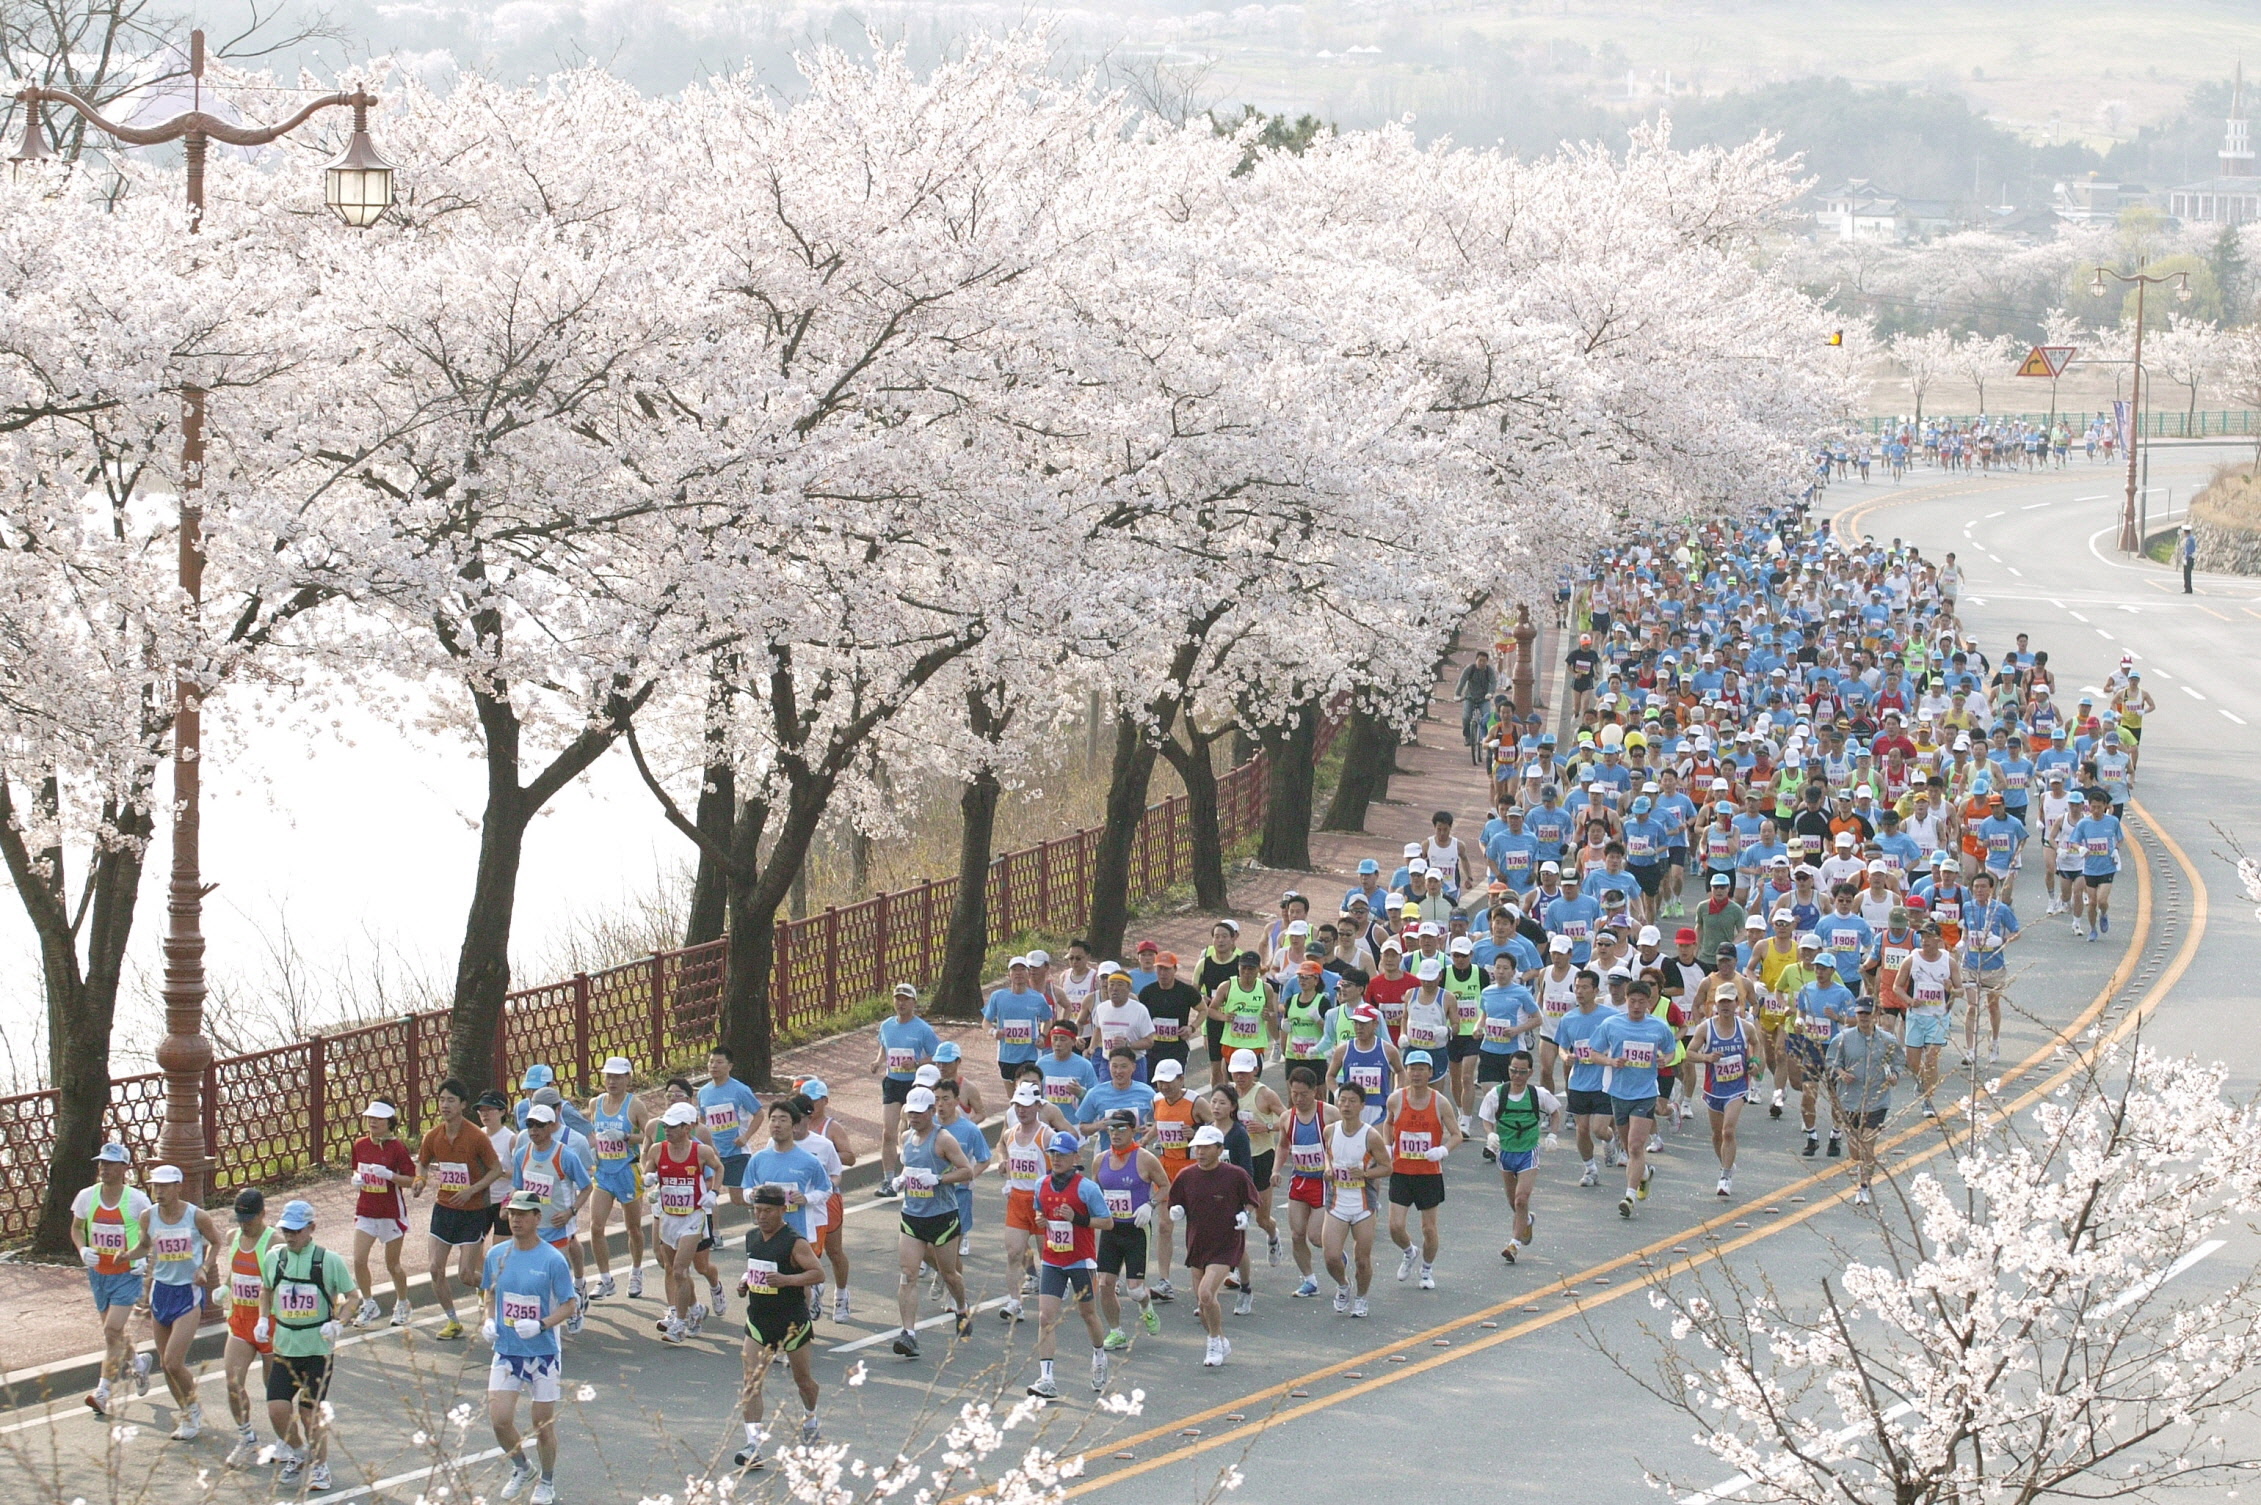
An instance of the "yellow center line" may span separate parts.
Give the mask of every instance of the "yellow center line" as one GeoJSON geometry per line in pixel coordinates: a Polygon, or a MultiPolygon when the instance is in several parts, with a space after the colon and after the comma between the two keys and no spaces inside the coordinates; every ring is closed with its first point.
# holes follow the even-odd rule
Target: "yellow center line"
{"type": "MultiPolygon", "coordinates": [[[[1109,1450],[1128,1450],[1215,1419],[1289,1396],[1291,1391],[1415,1349],[1548,1296],[1562,1294],[1693,1239],[1702,1239],[1737,1220],[1736,1209],[1528,1292],[1381,1347],[1106,1445],[1109,1450]]],[[[1549,1326],[1643,1288],[1638,1283],[1617,1287],[1437,1353],[1392,1366],[1389,1372],[1226,1431],[1110,1471],[1068,1489],[1069,1496],[1083,1495],[1253,1436],[1270,1426],[1297,1419],[1549,1326]]],[[[2147,861],[2137,866],[2138,900],[2131,942],[2108,980],[2081,1013],[2046,1044],[2003,1075],[2003,1081],[2018,1078],[2047,1061],[2098,1018],[2135,973],[2154,922],[2152,881],[2147,861]]],[[[2145,1015],[2187,969],[2207,923],[2205,884],[2185,853],[2138,802],[2130,804],[2185,873],[2193,888],[2192,923],[2176,959],[2137,1005],[2095,1047],[2117,1039],[2145,1015]]],[[[1841,1188],[1801,1210],[1680,1261],[1691,1269],[1797,1225],[1844,1200],[1841,1188]]],[[[2080,1066],[2078,1059],[1997,1111],[2014,1113],[2033,1103],[2080,1066]]],[[[1810,1174],[1769,1194],[1769,1200],[1780,1200],[1844,1175],[1850,1166],[1810,1174]]],[[[1878,1155],[1936,1130],[1920,1120],[1879,1143],[1878,1155]]],[[[1910,1165],[1929,1159],[1957,1142],[1951,1130],[1940,1142],[1907,1158],[1910,1165]]]]}
{"type": "Polygon", "coordinates": [[[2197,609],[2212,617],[2225,622],[2233,620],[2225,614],[2211,607],[2199,604],[2197,609]]]}

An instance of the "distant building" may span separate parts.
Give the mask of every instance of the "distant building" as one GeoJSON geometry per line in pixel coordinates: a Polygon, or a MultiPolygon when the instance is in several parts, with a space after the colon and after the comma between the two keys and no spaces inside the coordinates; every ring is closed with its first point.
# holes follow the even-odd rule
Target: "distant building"
{"type": "Polygon", "coordinates": [[[2082,226],[2116,223],[2123,209],[2141,206],[2147,202],[2148,190],[2143,184],[2101,181],[2092,173],[2088,178],[2057,183],[2054,192],[2054,214],[2059,221],[2082,226]]]}
{"type": "Polygon", "coordinates": [[[2256,176],[2256,160],[2248,121],[2244,117],[2242,98],[2242,64],[2234,76],[2232,100],[2223,144],[2219,154],[2217,176],[2170,189],[2167,206],[2170,215],[2187,224],[2241,225],[2261,219],[2261,176],[2256,176]]]}
{"type": "Polygon", "coordinates": [[[1955,220],[1945,201],[1912,199],[1882,189],[1868,179],[1850,179],[1838,188],[1821,194],[1814,218],[1818,234],[1843,240],[1897,244],[1929,237],[1954,227],[1955,220]]]}

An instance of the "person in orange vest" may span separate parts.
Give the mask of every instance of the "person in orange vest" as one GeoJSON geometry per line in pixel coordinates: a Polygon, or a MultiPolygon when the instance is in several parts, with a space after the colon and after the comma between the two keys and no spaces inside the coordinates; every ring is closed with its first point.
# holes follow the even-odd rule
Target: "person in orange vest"
{"type": "Polygon", "coordinates": [[[142,1299],[145,1255],[141,1216],[153,1205],[149,1196],[129,1183],[131,1153],[121,1142],[104,1143],[95,1159],[99,1182],[79,1192],[72,1203],[71,1239],[86,1269],[104,1344],[104,1359],[98,1383],[85,1402],[96,1414],[110,1415],[113,1384],[130,1375],[138,1395],[147,1392],[151,1358],[146,1354],[136,1356],[127,1329],[128,1319],[142,1299]]]}

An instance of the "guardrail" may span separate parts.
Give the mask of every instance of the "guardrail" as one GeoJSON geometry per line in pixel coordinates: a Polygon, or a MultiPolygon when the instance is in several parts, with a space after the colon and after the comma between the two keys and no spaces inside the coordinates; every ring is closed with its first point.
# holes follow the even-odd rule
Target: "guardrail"
{"type": "MultiPolygon", "coordinates": [[[[2139,434],[2145,438],[2196,438],[2220,436],[2253,436],[2261,432],[2261,410],[2168,410],[2155,408],[2141,415],[2139,434]]],[[[2022,424],[2034,428],[2060,419],[2068,425],[2075,447],[2081,445],[2083,432],[2092,418],[2102,417],[2110,427],[2110,413],[2066,408],[2053,415],[2044,410],[1982,414],[1925,414],[1925,426],[1936,424],[1962,428],[1984,421],[1999,427],[2022,424]]],[[[1897,417],[1870,417],[1862,421],[1865,432],[1873,436],[1907,421],[1905,415],[1897,417]]]]}

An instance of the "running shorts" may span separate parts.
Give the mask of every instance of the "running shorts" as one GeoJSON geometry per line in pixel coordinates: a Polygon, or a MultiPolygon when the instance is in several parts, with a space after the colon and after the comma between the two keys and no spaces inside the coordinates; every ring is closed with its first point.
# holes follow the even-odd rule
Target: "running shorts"
{"type": "Polygon", "coordinates": [[[555,1403],[561,1398],[562,1374],[561,1356],[555,1355],[527,1356],[508,1356],[497,1354],[492,1359],[486,1385],[488,1392],[522,1392],[536,1404],[555,1403]]]}
{"type": "Polygon", "coordinates": [[[1476,1034],[1455,1034],[1449,1041],[1447,1047],[1448,1061],[1455,1063],[1480,1053],[1482,1039],[1476,1034]]]}
{"type": "Polygon", "coordinates": [[[1011,1188],[1007,1192],[1005,1225],[1008,1229],[1033,1234],[1036,1230],[1036,1203],[1034,1190],[1011,1188]]]}
{"type": "Polygon", "coordinates": [[[152,1320],[157,1324],[168,1326],[195,1311],[201,1301],[201,1288],[190,1282],[173,1282],[152,1281],[149,1290],[152,1320]]]}
{"type": "Polygon", "coordinates": [[[1072,1289],[1077,1303],[1090,1300],[1093,1294],[1093,1270],[1089,1267],[1066,1268],[1042,1263],[1039,1268],[1038,1294],[1064,1300],[1072,1289]]]}
{"type": "Polygon", "coordinates": [[[1102,1273],[1123,1277],[1131,1281],[1141,1281],[1145,1278],[1148,1246],[1147,1230],[1132,1226],[1117,1225],[1098,1234],[1096,1254],[1097,1268],[1102,1273]]]}
{"type": "Polygon", "coordinates": [[[1389,1184],[1389,1200],[1392,1205],[1408,1207],[1424,1211],[1440,1207],[1445,1199],[1444,1176],[1440,1173],[1409,1173],[1392,1171],[1389,1184]]]}
{"type": "Polygon", "coordinates": [[[948,1212],[929,1215],[919,1215],[905,1212],[900,1215],[899,1228],[901,1233],[919,1243],[936,1246],[944,1246],[958,1238],[960,1231],[959,1217],[954,1208],[948,1212]]]}
{"type": "Polygon", "coordinates": [[[1538,1161],[1538,1152],[1534,1150],[1499,1152],[1498,1162],[1503,1173],[1518,1174],[1535,1169],[1538,1161]]]}
{"type": "Polygon", "coordinates": [[[435,1205],[431,1210],[429,1224],[430,1237],[444,1245],[459,1247],[483,1242],[492,1225],[492,1211],[485,1207],[464,1209],[435,1205]]]}
{"type": "Polygon", "coordinates": [[[788,1354],[805,1347],[813,1340],[813,1327],[805,1315],[798,1321],[767,1316],[757,1311],[750,1305],[744,1324],[746,1337],[760,1346],[788,1354]]]}
{"type": "Polygon", "coordinates": [[[1613,1113],[1612,1100],[1607,1092],[1579,1089],[1567,1089],[1568,1110],[1574,1117],[1609,1116],[1613,1113]]]}
{"type": "Polygon", "coordinates": [[[907,1077],[899,1080],[892,1076],[882,1077],[882,1105],[900,1105],[907,1101],[910,1092],[915,1084],[915,1079],[907,1077]]]}
{"type": "Polygon", "coordinates": [[[329,1355],[288,1356],[276,1354],[268,1371],[265,1395],[269,1401],[315,1406],[325,1399],[331,1375],[331,1359],[329,1355]]]}
{"type": "Polygon", "coordinates": [[[642,1166],[632,1158],[599,1163],[595,1177],[595,1187],[605,1192],[617,1202],[624,1205],[642,1200],[644,1196],[642,1166]]]}
{"type": "Polygon", "coordinates": [[[1503,1083],[1509,1080],[1510,1057],[1508,1053],[1493,1051],[1482,1051],[1479,1045],[1478,1063],[1476,1079],[1479,1084],[1492,1083],[1503,1083]]]}

